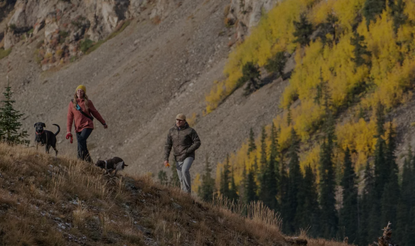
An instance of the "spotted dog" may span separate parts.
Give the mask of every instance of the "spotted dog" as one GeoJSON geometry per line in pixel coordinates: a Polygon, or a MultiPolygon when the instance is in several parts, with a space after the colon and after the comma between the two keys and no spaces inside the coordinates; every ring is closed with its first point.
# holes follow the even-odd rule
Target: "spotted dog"
{"type": "Polygon", "coordinates": [[[113,175],[115,176],[116,174],[119,170],[123,170],[125,166],[127,166],[122,159],[118,157],[114,157],[114,158],[106,160],[98,160],[95,164],[95,166],[99,167],[105,170],[107,174],[111,174],[114,170],[115,171],[113,175]]]}

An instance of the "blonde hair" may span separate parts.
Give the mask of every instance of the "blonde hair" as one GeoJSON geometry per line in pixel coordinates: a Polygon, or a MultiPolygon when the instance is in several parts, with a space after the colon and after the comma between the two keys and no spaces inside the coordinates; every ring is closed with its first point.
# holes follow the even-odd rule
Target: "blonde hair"
{"type": "MultiPolygon", "coordinates": [[[[88,97],[84,92],[84,105],[87,112],[89,111],[88,102],[88,97]]],[[[76,109],[77,103],[77,93],[75,93],[74,96],[73,104],[74,108],[75,109],[76,109]]]]}

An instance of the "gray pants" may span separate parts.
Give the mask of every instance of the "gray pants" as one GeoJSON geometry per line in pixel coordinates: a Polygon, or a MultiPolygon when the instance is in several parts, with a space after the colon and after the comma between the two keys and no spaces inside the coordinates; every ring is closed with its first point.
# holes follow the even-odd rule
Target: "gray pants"
{"type": "Polygon", "coordinates": [[[181,189],[186,192],[189,193],[191,193],[191,184],[190,169],[194,159],[193,157],[187,157],[184,161],[180,162],[176,162],[176,168],[181,185],[181,189]]]}

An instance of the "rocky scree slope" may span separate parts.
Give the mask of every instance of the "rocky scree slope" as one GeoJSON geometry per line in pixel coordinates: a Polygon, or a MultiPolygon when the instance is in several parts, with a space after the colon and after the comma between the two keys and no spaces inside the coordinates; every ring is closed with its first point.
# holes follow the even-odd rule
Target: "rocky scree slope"
{"type": "Polygon", "coordinates": [[[58,148],[61,154],[75,156],[76,147],[64,139],[65,134],[67,106],[74,93],[74,89],[80,84],[86,85],[88,94],[109,125],[107,131],[95,120],[96,128],[88,141],[93,159],[120,156],[130,165],[130,173],[155,173],[162,168],[164,142],[168,130],[174,123],[176,113],[183,112],[191,119],[202,140],[202,146],[197,152],[197,159],[191,172],[202,172],[205,155],[210,158],[211,163],[222,161],[228,153],[234,152],[247,137],[251,126],[257,134],[263,125],[267,124],[281,111],[279,107],[280,97],[287,81],[267,79],[266,86],[246,98],[240,89],[231,96],[213,113],[203,116],[205,95],[209,92],[213,81],[223,79],[222,71],[228,55],[238,37],[249,34],[249,27],[260,19],[252,17],[267,6],[271,6],[278,1],[245,1],[246,10],[238,9],[238,1],[197,1],[191,0],[159,1],[70,1],[16,1],[15,9],[24,8],[21,12],[15,11],[1,25],[16,24],[16,30],[6,30],[6,36],[21,37],[13,43],[12,54],[0,61],[0,86],[4,87],[7,82],[5,78],[8,73],[16,102],[16,108],[25,114],[24,125],[34,139],[33,123],[40,121],[45,122],[49,130],[55,131],[52,122],[61,125],[62,133],[58,135],[58,148]],[[98,49],[87,55],[80,52],[71,54],[69,47],[78,45],[87,38],[94,42],[102,40],[119,26],[121,21],[130,21],[129,25],[119,35],[102,43],[98,49]],[[86,25],[78,41],[72,37],[80,30],[71,24],[79,15],[86,25]],[[54,57],[43,58],[40,65],[36,60],[41,49],[54,57]],[[51,47],[50,43],[56,43],[56,34],[62,34],[61,29],[68,33],[63,42],[59,36],[58,45],[51,47]],[[66,44],[69,51],[58,60],[55,54],[66,44]],[[235,25],[227,29],[223,22],[226,17],[235,19],[235,25]],[[18,29],[23,27],[27,30],[32,24],[33,32],[17,33],[18,29]],[[38,10],[32,17],[17,18],[15,14],[30,15],[38,10]],[[35,32],[35,23],[42,23],[43,18],[45,24],[35,32]],[[77,60],[69,61],[66,54],[77,56],[77,60]],[[55,31],[47,32],[49,26],[59,26],[55,31]],[[114,14],[118,17],[117,21],[109,21],[114,14]],[[117,6],[125,12],[118,16],[117,6]],[[43,4],[41,8],[35,8],[34,3],[43,4]],[[104,12],[108,3],[111,11],[104,12]],[[238,28],[243,23],[248,29],[238,28]],[[62,26],[69,22],[67,29],[62,26]],[[94,15],[95,21],[89,17],[94,15]],[[225,12],[228,5],[230,10],[225,12]]]}

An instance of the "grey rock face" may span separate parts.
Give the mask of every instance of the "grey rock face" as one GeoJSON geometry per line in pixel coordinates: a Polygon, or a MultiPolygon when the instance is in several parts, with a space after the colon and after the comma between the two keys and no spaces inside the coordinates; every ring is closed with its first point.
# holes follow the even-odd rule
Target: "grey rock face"
{"type": "Polygon", "coordinates": [[[267,12],[273,8],[277,4],[283,0],[232,0],[230,5],[230,9],[229,13],[227,17],[228,19],[232,20],[233,23],[237,23],[237,41],[243,41],[245,36],[249,34],[248,32],[250,27],[256,26],[259,22],[263,11],[267,12]]]}
{"type": "MultiPolygon", "coordinates": [[[[66,31],[68,25],[73,24],[81,24],[76,22],[82,17],[88,20],[87,31],[88,38],[94,41],[97,41],[106,37],[116,29],[121,20],[138,16],[149,0],[112,0],[108,1],[94,0],[73,0],[69,2],[57,0],[18,0],[14,7],[14,13],[6,25],[11,28],[7,29],[5,34],[8,38],[3,48],[8,49],[19,41],[19,35],[32,29],[36,35],[44,27],[39,23],[45,23],[46,19],[49,18],[45,26],[45,33],[47,38],[51,36],[51,32],[64,30],[66,31]]],[[[73,34],[72,32],[71,36],[79,36],[79,33],[73,34]]]]}
{"type": "Polygon", "coordinates": [[[161,19],[165,19],[169,14],[170,12],[174,10],[181,5],[182,0],[157,0],[155,8],[153,9],[151,13],[150,18],[155,18],[157,17],[161,19]]]}

